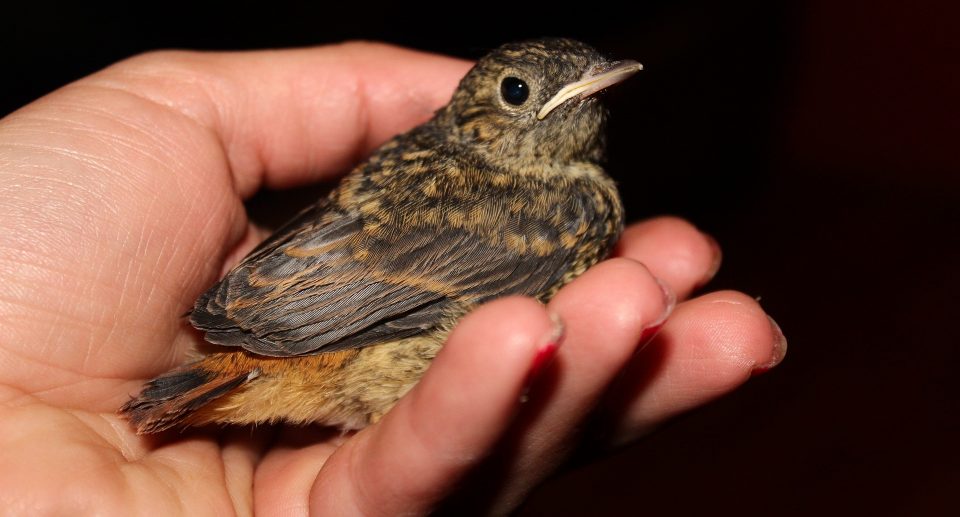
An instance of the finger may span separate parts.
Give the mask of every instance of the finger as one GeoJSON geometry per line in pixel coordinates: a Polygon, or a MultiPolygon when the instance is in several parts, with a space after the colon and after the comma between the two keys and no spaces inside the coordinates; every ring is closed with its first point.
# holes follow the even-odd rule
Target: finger
{"type": "Polygon", "coordinates": [[[337,448],[350,439],[347,434],[332,428],[314,427],[301,428],[285,428],[281,430],[279,438],[272,446],[256,468],[253,486],[254,515],[271,516],[275,515],[288,516],[309,515],[309,493],[319,471],[337,448]]]}
{"type": "Polygon", "coordinates": [[[511,431],[505,456],[496,467],[502,470],[488,476],[487,485],[495,484],[495,480],[504,480],[496,495],[483,494],[480,499],[493,499],[492,513],[504,513],[515,507],[529,491],[564,460],[582,422],[592,410],[608,386],[627,362],[645,336],[663,322],[672,307],[672,298],[644,266],[631,260],[619,258],[600,263],[562,289],[549,304],[549,309],[562,317],[567,327],[564,345],[547,377],[532,389],[529,400],[511,431]]]}
{"type": "Polygon", "coordinates": [[[615,256],[621,256],[641,262],[648,267],[653,274],[668,284],[681,300],[689,296],[691,292],[707,283],[718,271],[721,261],[721,251],[715,240],[700,231],[687,221],[674,217],[658,217],[632,225],[625,230],[615,251],[615,256]]]}
{"type": "Polygon", "coordinates": [[[471,64],[461,60],[379,44],[353,43],[308,49],[235,53],[158,52],[142,55],[119,64],[87,79],[88,84],[130,91],[183,113],[222,148],[239,193],[247,197],[263,184],[282,187],[340,174],[383,141],[424,121],[449,100],[455,86],[471,64]]]}
{"type": "Polygon", "coordinates": [[[543,306],[530,299],[510,298],[491,303],[466,316],[459,324],[421,382],[377,425],[360,433],[333,455],[317,477],[310,498],[311,511],[319,515],[367,514],[372,515],[420,514],[429,510],[449,493],[460,478],[486,456],[504,433],[520,406],[521,397],[531,376],[543,371],[543,361],[555,352],[559,344],[559,326],[551,319],[543,306]]]}
{"type": "Polygon", "coordinates": [[[615,419],[611,428],[610,440],[613,445],[634,439],[670,417],[698,406],[731,391],[755,374],[776,366],[786,355],[786,340],[779,328],[752,298],[738,292],[724,291],[709,294],[680,304],[655,339],[636,356],[611,391],[606,406],[615,419]]]}

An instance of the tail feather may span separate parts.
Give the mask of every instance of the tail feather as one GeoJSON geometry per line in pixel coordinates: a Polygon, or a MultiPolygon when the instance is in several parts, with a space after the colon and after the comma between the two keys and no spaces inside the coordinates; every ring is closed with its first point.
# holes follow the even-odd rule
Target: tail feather
{"type": "Polygon", "coordinates": [[[212,401],[233,391],[259,375],[261,370],[257,369],[237,375],[227,376],[204,369],[201,364],[196,363],[163,375],[148,382],[140,394],[123,405],[118,412],[123,415],[136,427],[138,434],[155,433],[175,427],[186,422],[192,414],[212,401]]]}

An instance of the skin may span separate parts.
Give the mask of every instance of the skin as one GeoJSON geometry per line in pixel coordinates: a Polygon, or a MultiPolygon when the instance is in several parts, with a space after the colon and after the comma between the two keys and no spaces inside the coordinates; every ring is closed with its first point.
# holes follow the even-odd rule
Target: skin
{"type": "Polygon", "coordinates": [[[599,264],[560,291],[547,307],[524,298],[503,299],[483,306],[462,320],[421,382],[377,424],[351,436],[311,428],[231,428],[194,431],[158,439],[139,436],[114,412],[145,380],[181,363],[201,338],[179,318],[198,295],[266,235],[247,220],[242,201],[261,187],[284,187],[331,178],[391,136],[422,122],[446,101],[470,63],[380,45],[350,44],[305,50],[222,54],[156,53],[133,58],[63,88],[0,120],[0,413],[0,506],[13,513],[75,513],[84,510],[108,514],[351,514],[390,515],[425,512],[450,498],[455,481],[468,479],[459,497],[480,498],[494,514],[508,511],[566,459],[588,414],[595,415],[602,448],[632,441],[671,416],[711,400],[779,362],[786,350],[783,337],[752,298],[732,291],[688,297],[716,271],[720,249],[686,221],[662,217],[628,227],[614,258],[599,264]],[[502,485],[480,493],[467,476],[483,464],[497,463],[507,472],[502,485]],[[555,320],[563,321],[563,338],[550,365],[528,380],[534,359],[556,332],[555,320]],[[680,299],[652,342],[651,331],[672,307],[660,284],[680,299]]]}

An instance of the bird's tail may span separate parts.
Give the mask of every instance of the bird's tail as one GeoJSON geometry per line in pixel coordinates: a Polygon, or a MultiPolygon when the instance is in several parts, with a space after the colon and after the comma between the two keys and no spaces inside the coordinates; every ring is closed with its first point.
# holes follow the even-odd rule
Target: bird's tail
{"type": "Polygon", "coordinates": [[[160,376],[148,382],[140,394],[129,401],[120,408],[119,413],[127,418],[135,427],[139,435],[163,431],[187,422],[195,412],[212,401],[233,391],[260,375],[260,369],[255,369],[239,374],[234,373],[227,375],[204,367],[204,361],[200,360],[160,376]]]}

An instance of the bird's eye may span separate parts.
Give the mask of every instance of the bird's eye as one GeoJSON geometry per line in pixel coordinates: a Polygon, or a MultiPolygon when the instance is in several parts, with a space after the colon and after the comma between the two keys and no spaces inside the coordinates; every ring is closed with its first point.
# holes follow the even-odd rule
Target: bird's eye
{"type": "Polygon", "coordinates": [[[501,94],[504,100],[509,104],[517,106],[521,105],[528,99],[530,91],[529,86],[522,80],[516,77],[505,77],[501,84],[501,94]]]}

